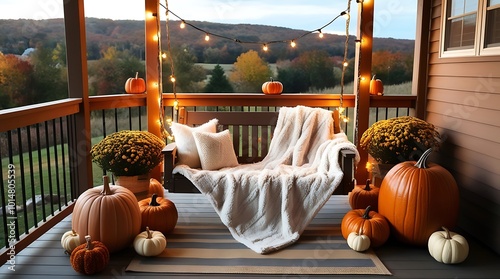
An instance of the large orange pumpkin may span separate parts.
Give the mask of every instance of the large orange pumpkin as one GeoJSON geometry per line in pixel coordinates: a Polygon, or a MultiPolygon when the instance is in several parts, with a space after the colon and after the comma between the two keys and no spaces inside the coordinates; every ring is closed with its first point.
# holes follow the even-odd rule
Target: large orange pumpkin
{"type": "Polygon", "coordinates": [[[138,78],[138,72],[136,72],[135,78],[128,78],[125,84],[125,91],[130,94],[137,94],[144,93],[146,90],[146,84],[144,79],[140,78],[138,78]]]}
{"type": "Polygon", "coordinates": [[[458,219],[459,201],[459,191],[455,180],[449,172],[438,164],[426,163],[432,149],[428,149],[423,153],[418,162],[410,161],[399,163],[388,172],[381,184],[379,196],[379,213],[385,216],[390,224],[392,232],[397,239],[408,244],[421,245],[426,245],[431,234],[443,226],[454,227],[458,219]]]}
{"type": "Polygon", "coordinates": [[[382,215],[374,211],[371,211],[370,205],[365,209],[354,209],[347,212],[344,216],[341,223],[341,231],[344,238],[347,239],[350,233],[353,232],[357,233],[362,231],[364,235],[368,236],[370,239],[372,247],[378,247],[385,243],[388,239],[390,235],[390,228],[386,218],[382,215]]]}
{"type": "Polygon", "coordinates": [[[147,198],[142,200],[138,202],[140,210],[142,222],[141,223],[141,230],[145,231],[147,226],[152,230],[156,230],[162,232],[163,234],[167,234],[172,231],[175,227],[177,223],[178,217],[178,212],[174,203],[168,199],[166,199],[159,197],[154,193],[151,198],[147,198]]]}
{"type": "Polygon", "coordinates": [[[141,219],[140,211],[135,195],[129,190],[121,186],[109,185],[109,178],[105,175],[103,186],[98,186],[87,190],[80,195],[75,203],[72,219],[72,228],[79,233],[81,243],[85,242],[84,236],[91,235],[94,240],[103,242],[111,253],[121,250],[132,244],[135,237],[140,231],[141,219]]]}
{"type": "Polygon", "coordinates": [[[365,186],[359,185],[355,186],[349,194],[349,203],[352,209],[364,209],[368,206],[372,206],[371,207],[373,211],[378,211],[378,202],[379,188],[371,184],[371,180],[367,179],[365,186]]]}
{"type": "Polygon", "coordinates": [[[370,81],[369,87],[369,91],[370,95],[383,95],[384,91],[384,89],[382,81],[380,79],[376,79],[376,78],[375,74],[370,81]]]}
{"type": "Polygon", "coordinates": [[[271,76],[271,80],[266,82],[262,85],[262,90],[264,94],[268,94],[270,95],[277,94],[281,94],[283,90],[283,85],[282,83],[278,81],[274,81],[272,77],[271,76]]]}

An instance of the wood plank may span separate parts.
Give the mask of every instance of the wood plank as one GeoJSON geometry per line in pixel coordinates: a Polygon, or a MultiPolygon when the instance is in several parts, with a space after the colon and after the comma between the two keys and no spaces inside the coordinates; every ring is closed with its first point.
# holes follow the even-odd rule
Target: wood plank
{"type": "Polygon", "coordinates": [[[473,107],[495,110],[499,110],[498,104],[500,104],[500,94],[491,93],[487,92],[472,92],[455,90],[451,90],[438,88],[435,88],[429,92],[428,96],[428,100],[443,102],[451,104],[463,105],[467,105],[473,107]]]}
{"type": "Polygon", "coordinates": [[[500,123],[497,118],[499,111],[495,110],[471,107],[460,105],[453,105],[441,102],[433,101],[428,101],[428,111],[440,116],[443,118],[439,123],[441,127],[453,130],[457,130],[463,133],[472,135],[495,142],[500,142],[500,138],[493,131],[500,128],[500,123]]]}
{"type": "Polygon", "coordinates": [[[430,67],[429,75],[436,76],[442,76],[465,77],[470,77],[479,78],[486,77],[494,79],[496,78],[500,78],[499,63],[495,62],[485,63],[487,62],[480,62],[472,61],[465,63],[448,63],[436,64],[430,67]]]}
{"type": "Polygon", "coordinates": [[[430,76],[428,84],[429,88],[435,88],[461,91],[493,93],[500,94],[499,86],[500,80],[495,78],[485,77],[480,78],[466,77],[430,76]]]}
{"type": "MultiPolygon", "coordinates": [[[[487,249],[472,238],[467,236],[470,246],[470,256],[464,263],[457,265],[446,265],[436,262],[428,253],[426,247],[417,247],[402,245],[393,239],[375,251],[382,261],[394,275],[390,278],[461,278],[465,277],[474,278],[497,278],[500,273],[500,256],[487,249]]],[[[0,270],[0,276],[8,276],[8,278],[39,278],[43,279],[74,278],[88,278],[88,276],[77,274],[70,266],[68,256],[64,254],[58,240],[61,233],[71,228],[71,218],[67,217],[59,223],[40,240],[35,243],[17,256],[16,272],[9,271],[4,264],[0,270]]],[[[125,268],[134,255],[134,250],[127,249],[122,252],[112,255],[110,264],[102,273],[98,274],[98,278],[165,278],[166,274],[124,272],[125,268]]],[[[169,198],[173,200],[180,212],[205,216],[215,216],[213,209],[202,194],[176,194],[168,193],[169,198]]],[[[350,209],[346,195],[332,197],[319,213],[317,222],[339,223],[343,214],[350,209]]],[[[235,276],[228,275],[206,274],[203,278],[282,278],[282,275],[273,277],[256,275],[248,276],[241,275],[235,276]]],[[[199,278],[197,275],[176,275],[175,278],[199,278]]],[[[197,217],[189,220],[194,222],[208,220],[203,217],[197,217]]],[[[356,275],[346,275],[341,278],[360,278],[356,275]]],[[[363,278],[380,278],[380,276],[363,276],[363,278]]],[[[313,278],[331,278],[331,276],[317,276],[313,278]]]]}
{"type": "Polygon", "coordinates": [[[441,133],[446,136],[446,140],[450,140],[454,144],[459,147],[468,149],[473,150],[482,156],[489,156],[495,158],[500,158],[500,148],[498,148],[498,144],[489,140],[484,139],[476,136],[473,130],[469,131],[469,133],[464,133],[463,129],[459,131],[449,130],[441,127],[446,127],[446,122],[444,122],[443,115],[430,112],[427,118],[429,122],[441,128],[440,134],[441,133]]]}

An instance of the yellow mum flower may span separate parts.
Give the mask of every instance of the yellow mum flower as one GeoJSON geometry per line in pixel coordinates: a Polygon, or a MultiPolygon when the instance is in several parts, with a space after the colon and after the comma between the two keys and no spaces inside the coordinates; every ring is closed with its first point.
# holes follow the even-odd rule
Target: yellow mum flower
{"type": "Polygon", "coordinates": [[[126,130],[114,133],[107,136],[91,148],[92,161],[105,170],[112,172],[117,176],[131,176],[135,175],[146,174],[159,164],[163,158],[161,151],[165,145],[164,141],[152,133],[145,131],[137,131],[126,130]]]}
{"type": "Polygon", "coordinates": [[[396,164],[403,161],[416,160],[427,148],[439,148],[440,142],[440,136],[434,125],[412,116],[403,116],[376,122],[364,132],[360,140],[360,146],[364,149],[376,160],[380,163],[396,164]]]}

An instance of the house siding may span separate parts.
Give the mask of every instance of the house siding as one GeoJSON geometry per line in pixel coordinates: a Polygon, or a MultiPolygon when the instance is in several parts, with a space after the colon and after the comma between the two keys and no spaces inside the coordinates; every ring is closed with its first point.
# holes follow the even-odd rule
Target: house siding
{"type": "Polygon", "coordinates": [[[500,56],[452,58],[440,58],[441,18],[443,5],[442,0],[433,0],[430,16],[429,44],[426,97],[425,119],[436,126],[442,135],[442,148],[433,156],[434,161],[449,170],[455,178],[461,192],[459,227],[469,234],[484,242],[496,252],[500,254],[500,189],[500,70],[500,56]]]}

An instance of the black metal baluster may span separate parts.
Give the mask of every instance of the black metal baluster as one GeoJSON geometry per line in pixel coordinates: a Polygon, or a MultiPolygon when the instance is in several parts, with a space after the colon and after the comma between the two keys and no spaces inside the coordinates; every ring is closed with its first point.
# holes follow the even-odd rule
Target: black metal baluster
{"type": "MultiPolygon", "coordinates": [[[[42,147],[41,143],[40,128],[40,124],[36,124],[36,133],[38,157],[38,167],[39,173],[40,193],[43,198],[45,192],[44,191],[43,167],[43,159],[41,151],[42,147]]],[[[47,215],[45,203],[42,203],[42,217],[44,222],[46,222],[46,219],[47,215]]]]}
{"type": "MultiPolygon", "coordinates": [[[[36,193],[34,177],[33,155],[32,141],[31,136],[31,128],[32,127],[28,126],[26,132],[27,130],[27,142],[28,146],[29,164],[30,173],[29,178],[30,176],[31,192],[31,196],[33,208],[33,218],[34,226],[38,228],[36,197],[36,193]]],[[[43,202],[43,195],[42,197],[42,204],[43,202]]]]}
{"type": "MultiPolygon", "coordinates": [[[[50,141],[49,134],[48,125],[47,121],[44,122],[45,132],[45,136],[46,144],[45,148],[46,152],[48,176],[49,195],[52,196],[53,194],[52,173],[51,161],[50,150],[50,141]]],[[[54,206],[52,202],[50,204],[50,214],[52,215],[54,212],[54,206]]]]}
{"type": "Polygon", "coordinates": [[[26,203],[27,202],[26,193],[25,173],[24,172],[24,159],[22,141],[22,132],[21,128],[17,128],[18,149],[19,153],[18,152],[19,164],[19,169],[16,173],[16,179],[20,173],[21,179],[21,189],[22,203],[23,213],[24,229],[24,233],[29,233],[28,215],[26,203]]]}
{"type": "MultiPolygon", "coordinates": [[[[54,118],[52,121],[52,127],[53,145],[54,155],[55,175],[56,191],[57,195],[58,205],[58,209],[60,210],[62,209],[60,201],[60,176],[58,147],[57,136],[56,121],[54,118]]],[[[51,204],[54,204],[54,196],[52,195],[51,194],[50,199],[51,204]]]]}

